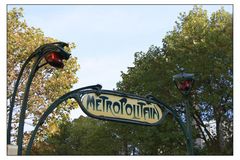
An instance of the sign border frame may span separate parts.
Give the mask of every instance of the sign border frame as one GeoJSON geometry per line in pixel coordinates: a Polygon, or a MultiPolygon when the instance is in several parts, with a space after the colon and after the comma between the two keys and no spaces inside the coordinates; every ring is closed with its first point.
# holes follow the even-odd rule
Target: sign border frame
{"type": "Polygon", "coordinates": [[[80,96],[79,99],[80,100],[79,105],[83,112],[89,117],[101,120],[111,121],[132,124],[142,125],[147,126],[155,126],[159,125],[165,120],[167,115],[169,112],[165,104],[161,102],[161,103],[155,101],[149,98],[137,96],[137,95],[121,92],[117,91],[105,90],[85,90],[87,91],[83,91],[83,93],[78,96],[80,96]],[[161,110],[162,112],[162,117],[158,122],[154,123],[140,122],[141,121],[132,120],[121,118],[116,118],[101,116],[97,116],[89,112],[84,106],[82,102],[82,98],[86,95],[91,93],[95,93],[97,95],[95,96],[100,96],[101,94],[105,94],[122,97],[135,99],[140,100],[147,102],[156,104],[161,110]]]}

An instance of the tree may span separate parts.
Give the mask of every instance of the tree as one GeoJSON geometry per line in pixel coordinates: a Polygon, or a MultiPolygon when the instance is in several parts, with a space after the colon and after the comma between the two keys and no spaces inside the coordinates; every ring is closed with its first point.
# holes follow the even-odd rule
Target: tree
{"type": "Polygon", "coordinates": [[[232,28],[232,15],[224,10],[223,8],[213,13],[208,19],[207,11],[200,7],[196,6],[187,14],[181,13],[176,24],[173,31],[168,32],[163,41],[163,47],[151,46],[147,52],[139,52],[135,53],[134,67],[129,68],[126,74],[122,72],[122,81],[118,83],[118,89],[122,91],[143,95],[147,94],[149,91],[158,98],[169,104],[179,110],[184,110],[184,106],[181,100],[181,96],[174,87],[170,78],[175,74],[179,72],[178,68],[185,68],[187,71],[195,74],[197,79],[191,96],[193,101],[194,112],[193,116],[197,127],[195,138],[202,138],[205,142],[208,154],[232,154],[232,118],[233,112],[232,99],[233,83],[232,79],[233,70],[232,66],[233,58],[233,52],[232,43],[233,39],[232,28]],[[211,121],[216,124],[216,133],[211,133],[206,123],[211,121]],[[231,147],[229,148],[228,143],[231,147]]]}
{"type": "MultiPolygon", "coordinates": [[[[77,82],[76,72],[79,68],[76,57],[71,57],[68,61],[64,62],[65,64],[64,69],[60,70],[54,68],[49,65],[47,65],[38,70],[35,76],[31,86],[28,103],[28,107],[26,115],[26,120],[27,124],[35,126],[39,118],[50,104],[60,96],[70,91],[73,85],[73,84],[77,82]]],[[[29,27],[24,19],[23,12],[23,8],[17,9],[15,8],[8,12],[7,19],[7,35],[8,39],[7,44],[7,92],[8,103],[10,101],[13,90],[13,88],[20,70],[20,69],[27,58],[32,52],[40,46],[44,44],[57,41],[56,39],[45,36],[43,32],[39,28],[29,27]]],[[[72,101],[70,100],[66,102],[66,104],[61,106],[61,109],[59,108],[54,111],[43,126],[38,138],[41,141],[43,136],[50,132],[49,125],[61,120],[64,121],[69,119],[70,110],[78,106],[72,101]]],[[[30,65],[27,66],[21,80],[17,96],[14,110],[13,125],[14,130],[11,134],[15,134],[18,126],[19,112],[23,95],[24,87],[33,63],[34,62],[30,62],[30,65]]],[[[75,47],[74,43],[72,43],[69,48],[64,48],[69,51],[75,47]]],[[[29,136],[26,132],[24,142],[27,143],[29,136]]],[[[15,141],[15,138],[12,140],[15,141]]]]}

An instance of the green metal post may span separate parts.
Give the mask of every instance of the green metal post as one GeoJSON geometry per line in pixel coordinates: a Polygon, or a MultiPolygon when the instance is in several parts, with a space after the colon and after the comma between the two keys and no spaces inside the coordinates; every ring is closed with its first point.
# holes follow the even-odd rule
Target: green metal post
{"type": "Polygon", "coordinates": [[[186,105],[185,110],[186,108],[186,128],[189,140],[190,149],[190,153],[192,154],[194,153],[193,151],[193,147],[192,132],[192,120],[191,111],[191,107],[189,103],[189,98],[186,94],[185,99],[186,105]]]}
{"type": "Polygon", "coordinates": [[[173,80],[178,90],[180,91],[184,98],[186,106],[185,105],[186,122],[185,129],[186,127],[187,138],[189,142],[189,154],[192,155],[194,154],[193,149],[192,131],[192,125],[191,108],[192,107],[189,103],[189,95],[190,93],[195,80],[194,79],[194,74],[184,73],[184,68],[181,68],[181,71],[182,73],[174,75],[173,78],[173,80]]]}
{"type": "Polygon", "coordinates": [[[42,58],[38,56],[37,56],[34,64],[30,74],[27,82],[26,85],[24,93],[22,105],[20,115],[19,124],[17,140],[18,150],[18,155],[22,155],[22,150],[23,138],[24,126],[25,114],[27,109],[27,105],[29,93],[30,87],[35,74],[38,69],[38,66],[42,58]]]}

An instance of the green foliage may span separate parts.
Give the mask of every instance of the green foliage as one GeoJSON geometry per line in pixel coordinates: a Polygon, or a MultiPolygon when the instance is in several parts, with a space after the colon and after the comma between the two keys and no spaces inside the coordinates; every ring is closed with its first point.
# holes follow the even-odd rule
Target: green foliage
{"type": "MultiPolygon", "coordinates": [[[[24,19],[23,12],[23,8],[17,9],[15,8],[8,12],[7,19],[7,38],[8,36],[7,46],[7,96],[10,100],[13,89],[15,83],[21,67],[30,54],[34,51],[40,46],[44,44],[52,42],[56,42],[57,40],[52,38],[46,37],[42,31],[38,28],[28,26],[24,19]]],[[[64,62],[65,66],[64,69],[56,69],[48,65],[45,66],[39,69],[35,76],[31,86],[29,97],[27,113],[26,114],[26,119],[32,121],[34,126],[36,124],[39,118],[50,104],[54,101],[60,96],[70,91],[74,83],[78,82],[77,81],[76,73],[79,68],[76,57],[71,57],[69,60],[64,62]]],[[[20,83],[18,94],[16,98],[16,104],[14,112],[15,114],[13,118],[13,129],[16,131],[19,117],[19,111],[21,103],[23,97],[23,93],[27,79],[32,67],[33,62],[32,60],[26,68],[20,83]]],[[[39,133],[39,137],[42,137],[51,131],[47,130],[49,124],[56,122],[64,117],[68,120],[68,115],[71,109],[75,108],[77,105],[73,103],[73,105],[66,105],[61,107],[62,109],[57,109],[51,116],[46,124],[44,124],[44,129],[39,133]],[[62,115],[61,118],[55,115],[62,115]]],[[[71,44],[69,48],[66,48],[66,50],[71,51],[75,45],[71,44]]],[[[25,136],[25,144],[28,140],[28,136],[25,136]]],[[[41,61],[44,63],[45,59],[41,61]]]]}

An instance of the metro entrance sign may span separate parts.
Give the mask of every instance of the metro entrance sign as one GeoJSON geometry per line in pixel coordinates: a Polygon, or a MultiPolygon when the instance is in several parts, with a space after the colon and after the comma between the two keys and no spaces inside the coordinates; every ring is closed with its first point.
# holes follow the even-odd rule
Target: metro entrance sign
{"type": "Polygon", "coordinates": [[[100,119],[118,121],[123,122],[127,122],[146,125],[158,125],[163,117],[163,112],[160,105],[155,102],[148,100],[148,99],[135,96],[134,97],[126,94],[123,96],[119,96],[120,92],[108,91],[104,90],[99,92],[101,92],[100,96],[95,93],[90,93],[83,96],[81,100],[82,102],[82,108],[85,113],[91,117],[100,119]]]}
{"type": "Polygon", "coordinates": [[[191,143],[189,134],[186,129],[184,124],[181,119],[178,115],[176,111],[170,107],[164,104],[153,96],[149,95],[144,98],[134,95],[119,92],[115,91],[103,90],[101,85],[94,85],[77,89],[66,94],[57,99],[54,103],[52,103],[40,118],[36,126],[32,132],[31,137],[27,146],[26,155],[30,154],[34,139],[40,126],[44,123],[47,118],[60,104],[69,99],[75,99],[84,113],[91,117],[103,120],[107,120],[121,122],[137,124],[149,126],[155,126],[160,124],[165,118],[168,113],[172,114],[182,130],[186,141],[187,150],[188,154],[192,154],[191,151],[191,143]]]}

